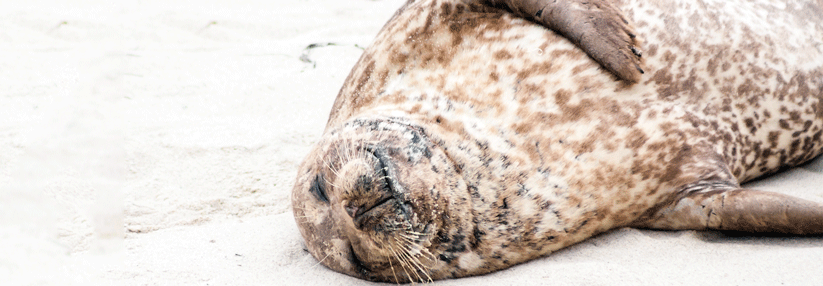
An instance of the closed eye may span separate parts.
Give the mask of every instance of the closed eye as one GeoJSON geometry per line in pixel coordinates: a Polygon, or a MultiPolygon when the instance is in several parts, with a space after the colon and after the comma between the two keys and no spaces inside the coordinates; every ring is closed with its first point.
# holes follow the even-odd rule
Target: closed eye
{"type": "Polygon", "coordinates": [[[319,173],[315,178],[310,188],[310,192],[319,200],[326,203],[329,203],[329,200],[327,196],[326,191],[324,184],[324,180],[319,173]]]}

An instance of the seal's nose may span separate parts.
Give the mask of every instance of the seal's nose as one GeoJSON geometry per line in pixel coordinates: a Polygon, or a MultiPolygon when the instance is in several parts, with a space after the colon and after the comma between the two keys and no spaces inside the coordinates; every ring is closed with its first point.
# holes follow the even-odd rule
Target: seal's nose
{"type": "Polygon", "coordinates": [[[350,201],[343,201],[342,203],[345,210],[349,217],[356,220],[362,216],[376,209],[386,203],[393,198],[390,193],[384,193],[383,196],[376,200],[369,199],[365,200],[359,200],[360,204],[350,201]]]}
{"type": "Polygon", "coordinates": [[[337,202],[356,228],[362,230],[379,222],[381,216],[391,213],[393,195],[384,166],[371,152],[363,152],[361,157],[350,161],[344,164],[337,173],[337,178],[334,184],[339,189],[341,196],[337,202]]]}
{"type": "Polygon", "coordinates": [[[345,202],[342,202],[347,214],[349,215],[349,217],[353,219],[356,218],[357,213],[360,208],[360,207],[355,205],[348,201],[343,201],[345,202]]]}

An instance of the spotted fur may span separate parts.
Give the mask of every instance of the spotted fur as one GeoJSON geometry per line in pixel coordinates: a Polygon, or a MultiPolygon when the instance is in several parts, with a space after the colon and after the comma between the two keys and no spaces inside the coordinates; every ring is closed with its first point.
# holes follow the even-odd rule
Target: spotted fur
{"type": "Polygon", "coordinates": [[[408,2],[386,25],[350,73],[335,102],[323,138],[300,167],[293,195],[294,213],[312,255],[333,270],[372,280],[406,282],[483,274],[533,259],[616,227],[631,226],[664,229],[728,229],[806,233],[823,233],[823,206],[793,198],[740,189],[739,183],[808,161],[823,152],[823,12],[820,1],[667,0],[659,1],[615,1],[636,25],[638,36],[645,39],[646,74],[638,84],[617,81],[567,40],[538,25],[498,9],[465,1],[417,0],[408,2]],[[356,161],[364,167],[356,173],[381,187],[339,178],[339,171],[356,161]],[[767,208],[760,217],[738,218],[739,212],[752,211],[764,201],[767,208]],[[770,204],[789,205],[787,213],[771,214],[770,204]],[[724,208],[723,202],[740,207],[735,213],[724,208]],[[402,256],[386,247],[405,247],[402,256]],[[359,190],[361,202],[356,203],[352,189],[359,190]],[[339,180],[358,187],[335,186],[339,180]],[[374,222],[351,225],[368,218],[374,222]],[[804,213],[795,216],[792,205],[804,213]],[[357,213],[371,207],[377,210],[357,213]]]}

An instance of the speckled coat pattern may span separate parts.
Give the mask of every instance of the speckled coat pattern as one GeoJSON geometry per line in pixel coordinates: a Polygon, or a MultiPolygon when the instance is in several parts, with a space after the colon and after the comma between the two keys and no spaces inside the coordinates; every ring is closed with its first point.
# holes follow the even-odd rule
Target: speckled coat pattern
{"type": "MultiPolygon", "coordinates": [[[[807,161],[823,152],[823,9],[820,1],[743,1],[709,0],[615,1],[635,24],[638,36],[644,40],[645,75],[637,85],[618,81],[567,40],[538,25],[498,9],[463,1],[410,0],[386,25],[355,66],[338,95],[326,127],[324,139],[301,166],[295,188],[307,189],[339,174],[323,168],[344,163],[329,163],[342,137],[352,142],[391,141],[396,146],[387,157],[405,159],[393,163],[392,183],[403,189],[413,222],[406,222],[419,234],[419,249],[411,251],[430,258],[413,271],[392,264],[393,272],[365,274],[362,269],[347,274],[378,280],[399,281],[436,279],[481,274],[531,260],[615,227],[678,228],[655,221],[659,210],[690,194],[738,189],[742,182],[807,161]],[[367,139],[370,133],[380,133],[379,139],[367,139]]],[[[323,239],[313,232],[317,224],[334,229],[326,207],[307,202],[316,197],[294,195],[295,215],[307,241],[323,239]]],[[[345,268],[352,253],[327,251],[346,242],[334,241],[308,248],[322,263],[334,269],[345,268]]]]}

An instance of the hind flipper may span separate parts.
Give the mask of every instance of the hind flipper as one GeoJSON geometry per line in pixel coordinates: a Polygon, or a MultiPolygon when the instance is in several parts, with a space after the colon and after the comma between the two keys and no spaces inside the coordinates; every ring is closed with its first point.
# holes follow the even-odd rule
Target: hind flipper
{"type": "Polygon", "coordinates": [[[662,208],[636,226],[658,229],[683,230],[688,229],[699,230],[704,229],[727,230],[750,232],[783,233],[800,235],[817,234],[823,234],[823,204],[777,193],[744,189],[734,188],[725,190],[710,190],[691,193],[662,208]]]}
{"type": "Polygon", "coordinates": [[[638,82],[643,74],[641,53],[639,49],[640,42],[635,35],[634,28],[622,11],[611,0],[567,0],[563,1],[551,0],[481,0],[484,4],[503,7],[519,16],[532,20],[544,26],[561,34],[571,41],[604,67],[621,79],[633,82],[638,82]]]}

